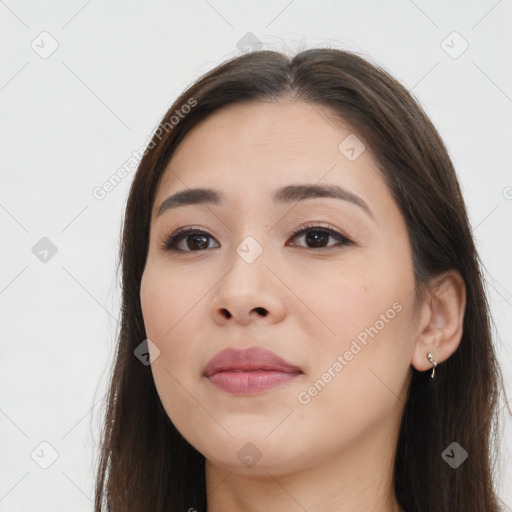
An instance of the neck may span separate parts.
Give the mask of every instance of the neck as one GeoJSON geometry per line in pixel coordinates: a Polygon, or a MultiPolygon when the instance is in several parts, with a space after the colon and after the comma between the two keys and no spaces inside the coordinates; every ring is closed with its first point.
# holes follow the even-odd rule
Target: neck
{"type": "Polygon", "coordinates": [[[371,432],[362,435],[350,445],[333,452],[329,459],[322,460],[322,464],[312,464],[310,468],[305,464],[300,464],[300,470],[279,474],[270,468],[260,468],[258,474],[250,475],[237,473],[220,468],[207,459],[205,469],[207,500],[207,512],[260,512],[266,510],[278,510],[282,512],[298,512],[307,510],[309,512],[398,512],[402,510],[396,500],[393,487],[393,471],[398,429],[397,419],[391,414],[387,425],[375,425],[371,432]]]}

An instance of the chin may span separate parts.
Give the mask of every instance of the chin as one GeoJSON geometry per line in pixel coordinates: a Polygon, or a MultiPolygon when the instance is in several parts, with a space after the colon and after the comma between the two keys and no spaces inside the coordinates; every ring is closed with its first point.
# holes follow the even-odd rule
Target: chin
{"type": "Polygon", "coordinates": [[[290,473],[296,469],[296,465],[291,462],[291,454],[285,453],[277,453],[273,450],[260,449],[255,445],[248,442],[242,444],[241,447],[233,447],[232,455],[228,457],[226,453],[212,453],[205,456],[208,463],[229,472],[242,475],[261,476],[277,475],[290,473]]]}
{"type": "Polygon", "coordinates": [[[271,439],[264,436],[252,436],[247,434],[242,437],[225,439],[221,442],[213,443],[211,438],[207,441],[209,444],[197,448],[205,457],[208,463],[227,471],[244,475],[265,476],[291,473],[296,471],[301,459],[306,454],[300,453],[294,448],[295,444],[288,444],[277,438],[271,439]]]}

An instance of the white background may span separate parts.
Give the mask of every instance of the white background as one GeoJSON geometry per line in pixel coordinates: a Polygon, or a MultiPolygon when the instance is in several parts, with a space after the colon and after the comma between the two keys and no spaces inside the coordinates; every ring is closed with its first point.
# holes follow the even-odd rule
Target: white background
{"type": "MultiPolygon", "coordinates": [[[[0,69],[0,174],[0,314],[0,511],[91,511],[98,431],[115,341],[120,298],[116,262],[123,211],[133,172],[101,201],[92,196],[92,189],[103,184],[147,139],[177,95],[202,74],[227,58],[240,54],[236,43],[250,31],[268,48],[294,52],[306,48],[329,45],[361,52],[387,69],[419,99],[445,141],[460,178],[476,240],[485,266],[489,296],[498,334],[496,348],[505,375],[508,395],[512,397],[512,354],[510,339],[512,324],[511,220],[512,212],[512,102],[512,80],[510,63],[512,2],[491,0],[455,2],[417,0],[367,1],[275,1],[193,0],[188,2],[71,0],[66,2],[0,1],[2,59],[0,69]],[[58,252],[44,264],[31,251],[42,237],[49,237],[58,252]],[[48,442],[59,455],[49,469],[43,469],[30,457],[35,449],[40,461],[50,463],[52,451],[43,441],[48,442]],[[44,59],[35,51],[51,50],[51,37],[59,44],[55,52],[44,59]],[[465,52],[453,59],[463,48],[464,40],[470,45],[465,52]]],[[[506,415],[499,486],[501,498],[512,507],[512,427],[506,415]]]]}

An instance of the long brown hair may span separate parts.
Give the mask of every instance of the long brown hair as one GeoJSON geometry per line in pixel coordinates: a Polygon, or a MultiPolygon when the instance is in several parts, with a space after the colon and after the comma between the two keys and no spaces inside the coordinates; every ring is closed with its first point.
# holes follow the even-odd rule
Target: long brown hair
{"type": "Polygon", "coordinates": [[[437,511],[498,512],[501,503],[494,489],[493,476],[498,455],[499,397],[504,385],[492,343],[491,319],[483,284],[482,266],[477,253],[456,174],[443,141],[422,109],[410,93],[383,69],[355,53],[334,49],[310,49],[291,57],[277,52],[259,51],[232,58],[209,72],[181,94],[163,118],[137,170],[128,197],[119,256],[122,267],[122,306],[118,347],[107,400],[99,455],[94,512],[165,511],[206,510],[204,457],[182,437],[168,417],[158,397],[150,368],[134,356],[134,350],[146,337],[140,302],[140,284],[147,256],[152,206],[160,179],[177,146],[190,129],[214,111],[233,103],[278,101],[290,97],[327,107],[354,131],[371,151],[406,222],[413,252],[414,277],[419,288],[431,278],[447,270],[457,269],[465,281],[467,298],[461,343],[455,353],[437,367],[434,382],[414,368],[400,430],[394,469],[395,498],[407,512],[437,511]],[[442,453],[455,441],[469,454],[469,458],[455,470],[443,460],[442,453]]]}

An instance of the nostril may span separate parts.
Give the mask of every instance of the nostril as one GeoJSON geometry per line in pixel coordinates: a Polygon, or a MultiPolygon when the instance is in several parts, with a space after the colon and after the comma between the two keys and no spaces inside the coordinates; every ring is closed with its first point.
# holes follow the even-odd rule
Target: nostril
{"type": "Polygon", "coordinates": [[[230,318],[231,316],[231,315],[228,310],[227,310],[224,308],[221,309],[222,313],[226,318],[230,318]]]}
{"type": "Polygon", "coordinates": [[[262,316],[266,316],[267,315],[267,311],[263,308],[261,307],[257,307],[259,308],[255,308],[255,311],[262,316]]]}

